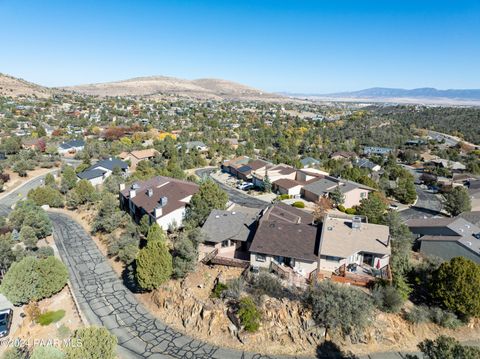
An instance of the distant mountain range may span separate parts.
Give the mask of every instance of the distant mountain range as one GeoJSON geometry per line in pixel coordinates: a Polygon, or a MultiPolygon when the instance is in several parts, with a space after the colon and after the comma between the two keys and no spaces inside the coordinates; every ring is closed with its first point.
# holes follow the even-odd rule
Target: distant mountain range
{"type": "Polygon", "coordinates": [[[169,99],[180,98],[204,100],[215,100],[266,101],[280,102],[291,101],[289,98],[276,94],[269,93],[237,83],[220,79],[205,79],[189,80],[162,76],[142,77],[113,82],[90,84],[58,88],[48,88],[0,73],[0,95],[16,97],[22,95],[27,96],[48,97],[54,94],[70,92],[101,97],[111,96],[130,97],[145,97],[159,99],[169,99]]]}
{"type": "Polygon", "coordinates": [[[381,102],[408,102],[417,103],[421,102],[432,103],[476,103],[480,101],[480,89],[454,89],[440,90],[433,88],[423,88],[409,89],[387,88],[376,87],[357,91],[323,94],[288,94],[291,96],[299,98],[339,100],[360,100],[358,101],[367,100],[381,102]]]}

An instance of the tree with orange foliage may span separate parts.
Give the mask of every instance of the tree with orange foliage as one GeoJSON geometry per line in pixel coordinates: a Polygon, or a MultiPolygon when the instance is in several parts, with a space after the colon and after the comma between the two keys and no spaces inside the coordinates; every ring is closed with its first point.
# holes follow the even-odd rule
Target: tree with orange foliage
{"type": "Polygon", "coordinates": [[[323,220],[323,218],[328,212],[330,210],[333,208],[333,204],[331,200],[329,198],[325,197],[320,197],[320,199],[316,202],[314,211],[313,215],[314,217],[314,221],[319,222],[323,220]]]}

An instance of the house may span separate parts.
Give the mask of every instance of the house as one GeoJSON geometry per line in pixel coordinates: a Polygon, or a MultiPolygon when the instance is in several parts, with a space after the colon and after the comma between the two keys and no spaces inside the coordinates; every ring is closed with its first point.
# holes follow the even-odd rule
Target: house
{"type": "Polygon", "coordinates": [[[361,200],[368,197],[369,193],[375,189],[361,184],[346,180],[336,178],[329,176],[321,176],[303,187],[302,191],[302,195],[307,201],[316,202],[322,197],[328,197],[330,193],[338,189],[344,196],[344,201],[343,205],[347,208],[350,208],[359,205],[361,200]]]}
{"type": "Polygon", "coordinates": [[[188,152],[193,149],[195,149],[200,152],[204,152],[208,151],[208,146],[204,143],[200,141],[189,141],[191,142],[187,142],[183,145],[181,144],[177,145],[177,149],[180,149],[185,146],[186,152],[188,152]]]}
{"type": "Polygon", "coordinates": [[[201,233],[203,241],[199,246],[199,259],[217,249],[217,257],[246,259],[244,258],[248,258],[248,250],[254,235],[260,210],[246,207],[235,206],[233,210],[229,211],[221,210],[213,210],[208,217],[201,229],[201,233]]]}
{"type": "Polygon", "coordinates": [[[263,160],[257,159],[258,160],[253,160],[244,165],[236,169],[237,177],[242,180],[246,181],[250,180],[254,177],[252,176],[253,172],[261,173],[262,171],[264,172],[271,163],[263,160]]]}
{"type": "Polygon", "coordinates": [[[433,159],[430,163],[437,167],[450,169],[454,171],[463,171],[467,170],[465,165],[461,163],[456,161],[452,161],[445,159],[437,158],[439,159],[433,159]]]}
{"type": "Polygon", "coordinates": [[[244,165],[249,164],[247,163],[253,160],[247,156],[242,156],[229,160],[224,160],[221,166],[222,171],[232,174],[233,176],[237,176],[238,172],[238,169],[244,165]]]}
{"type": "Polygon", "coordinates": [[[273,192],[281,195],[283,194],[287,194],[294,197],[298,197],[301,195],[301,191],[303,187],[303,184],[295,180],[290,179],[286,178],[282,178],[272,182],[272,190],[273,192]]]}
{"type": "Polygon", "coordinates": [[[124,152],[120,153],[119,158],[125,161],[130,161],[130,166],[133,172],[135,170],[139,162],[143,160],[150,160],[155,157],[158,153],[159,152],[154,149],[147,149],[143,150],[137,150],[129,152],[124,152]]]}
{"type": "Polygon", "coordinates": [[[231,148],[235,150],[239,147],[239,142],[237,138],[225,138],[222,142],[227,145],[231,148]]]}
{"type": "Polygon", "coordinates": [[[364,158],[359,158],[361,159],[356,159],[353,163],[354,166],[360,168],[364,168],[368,169],[373,172],[378,172],[381,170],[381,166],[373,162],[368,159],[364,158]]]}
{"type": "Polygon", "coordinates": [[[320,161],[314,158],[310,157],[306,157],[300,160],[301,165],[302,163],[302,168],[307,168],[314,167],[320,165],[320,161]]]}
{"type": "Polygon", "coordinates": [[[363,148],[363,154],[367,156],[373,155],[384,156],[389,155],[393,150],[392,148],[380,147],[371,147],[367,146],[363,148]]]}
{"type": "Polygon", "coordinates": [[[61,143],[58,147],[57,150],[59,154],[63,155],[69,153],[75,153],[83,150],[86,143],[82,140],[72,140],[70,141],[61,143]]]}
{"type": "Polygon", "coordinates": [[[375,270],[380,271],[389,265],[391,250],[388,226],[369,223],[365,217],[341,215],[343,216],[326,215],[322,224],[315,224],[311,214],[283,203],[279,203],[265,210],[259,221],[258,227],[250,247],[250,265],[255,268],[266,268],[283,275],[288,274],[310,280],[314,273],[338,273],[342,270],[370,277],[375,276],[375,270]]]}
{"type": "Polygon", "coordinates": [[[112,174],[116,167],[125,175],[128,171],[128,165],[127,163],[116,158],[107,158],[99,161],[93,165],[88,168],[84,171],[77,174],[78,179],[80,180],[84,179],[89,181],[94,186],[101,184],[112,174]]]}
{"type": "Polygon", "coordinates": [[[259,221],[258,227],[250,247],[250,263],[252,267],[270,269],[278,272],[281,271],[306,278],[308,278],[312,272],[316,270],[318,265],[318,252],[320,237],[319,239],[320,232],[317,227],[313,222],[313,217],[311,214],[283,203],[279,203],[265,210],[263,215],[259,221]]]}
{"type": "Polygon", "coordinates": [[[406,222],[411,232],[415,234],[420,245],[420,252],[426,255],[439,257],[445,260],[460,256],[467,257],[480,265],[480,227],[470,222],[468,219],[472,220],[474,213],[471,218],[465,217],[445,218],[413,219],[406,222]]]}
{"type": "Polygon", "coordinates": [[[190,201],[192,196],[198,191],[199,186],[194,183],[162,176],[158,176],[148,180],[134,182],[130,188],[121,188],[120,195],[120,207],[132,216],[137,223],[146,214],[149,218],[151,223],[158,223],[165,231],[172,227],[181,227],[185,216],[187,206],[190,201]]]}
{"type": "Polygon", "coordinates": [[[261,188],[264,186],[264,182],[265,176],[269,176],[268,177],[271,183],[280,179],[286,179],[295,180],[296,176],[296,169],[290,166],[283,164],[271,166],[267,166],[262,170],[256,170],[252,172],[252,181],[254,185],[261,188]]]}
{"type": "Polygon", "coordinates": [[[331,159],[336,160],[350,160],[354,159],[358,157],[356,153],[355,152],[345,151],[339,151],[332,153],[330,156],[331,159]]]}
{"type": "Polygon", "coordinates": [[[326,215],[323,221],[320,243],[318,265],[319,271],[336,272],[343,266],[345,270],[355,273],[365,275],[371,275],[373,270],[380,270],[386,267],[389,263],[391,252],[389,230],[388,226],[369,223],[365,217],[355,216],[348,216],[326,215]]]}

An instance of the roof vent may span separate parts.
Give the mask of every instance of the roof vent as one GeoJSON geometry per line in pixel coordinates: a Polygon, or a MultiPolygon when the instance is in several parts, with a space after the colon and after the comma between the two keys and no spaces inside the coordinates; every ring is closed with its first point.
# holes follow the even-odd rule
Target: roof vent
{"type": "Polygon", "coordinates": [[[218,215],[216,215],[215,218],[217,218],[217,219],[221,217],[218,215]]]}
{"type": "Polygon", "coordinates": [[[233,215],[235,215],[237,213],[234,211],[230,213],[233,215]]]}
{"type": "Polygon", "coordinates": [[[328,231],[332,231],[333,229],[334,228],[330,226],[328,227],[327,228],[328,231]]]}
{"type": "Polygon", "coordinates": [[[352,219],[352,229],[360,229],[361,227],[361,219],[362,221],[361,217],[357,216],[354,216],[352,219]]]}
{"type": "Polygon", "coordinates": [[[149,188],[147,191],[147,193],[148,197],[152,197],[153,195],[153,189],[149,188]]]}
{"type": "Polygon", "coordinates": [[[140,188],[140,185],[139,184],[135,182],[135,183],[132,184],[131,189],[134,189],[135,190],[140,188]]]}

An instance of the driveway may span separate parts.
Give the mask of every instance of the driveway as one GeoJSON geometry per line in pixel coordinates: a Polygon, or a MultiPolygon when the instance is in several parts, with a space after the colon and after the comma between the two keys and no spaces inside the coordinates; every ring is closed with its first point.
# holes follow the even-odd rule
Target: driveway
{"type": "Polygon", "coordinates": [[[242,191],[231,187],[224,184],[218,181],[214,178],[209,175],[213,172],[215,168],[205,168],[194,171],[199,178],[209,177],[217,183],[228,195],[230,201],[239,205],[247,207],[256,208],[262,209],[267,207],[271,203],[261,199],[253,197],[248,195],[242,191]]]}

